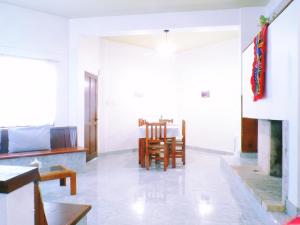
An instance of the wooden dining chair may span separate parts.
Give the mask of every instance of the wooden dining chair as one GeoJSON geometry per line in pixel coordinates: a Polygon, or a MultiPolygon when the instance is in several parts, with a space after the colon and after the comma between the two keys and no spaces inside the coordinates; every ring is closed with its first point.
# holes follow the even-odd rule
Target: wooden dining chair
{"type": "Polygon", "coordinates": [[[166,171],[168,166],[169,157],[168,156],[168,150],[167,139],[166,134],[167,136],[167,130],[166,123],[150,123],[146,122],[146,129],[145,150],[145,164],[147,171],[151,165],[151,161],[154,159],[156,161],[163,161],[164,163],[164,171],[166,171]]]}
{"type": "Polygon", "coordinates": [[[173,143],[172,140],[167,139],[167,143],[168,141],[169,156],[172,160],[172,167],[176,167],[176,159],[181,157],[183,165],[185,165],[186,159],[186,145],[185,147],[186,139],[186,124],[185,120],[182,120],[182,136],[180,139],[176,139],[173,143]]]}

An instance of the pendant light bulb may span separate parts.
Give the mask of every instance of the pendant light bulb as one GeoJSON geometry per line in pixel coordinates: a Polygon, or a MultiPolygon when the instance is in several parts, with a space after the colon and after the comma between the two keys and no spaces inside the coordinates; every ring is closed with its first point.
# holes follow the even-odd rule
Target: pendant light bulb
{"type": "Polygon", "coordinates": [[[164,29],[165,37],[165,41],[160,44],[157,48],[157,52],[163,57],[169,57],[174,54],[175,50],[176,50],[174,45],[173,44],[169,42],[168,37],[168,33],[170,32],[167,28],[165,31],[164,29]]]}

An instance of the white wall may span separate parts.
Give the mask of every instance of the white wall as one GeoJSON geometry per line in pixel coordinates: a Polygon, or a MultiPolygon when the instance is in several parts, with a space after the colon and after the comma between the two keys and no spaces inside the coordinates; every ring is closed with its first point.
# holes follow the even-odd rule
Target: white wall
{"type": "Polygon", "coordinates": [[[253,118],[281,120],[287,120],[289,128],[288,144],[289,174],[289,185],[288,198],[290,202],[299,207],[300,205],[300,185],[299,181],[300,165],[299,161],[300,153],[300,145],[299,138],[300,122],[299,118],[300,112],[300,105],[299,101],[300,93],[299,87],[300,81],[299,77],[300,75],[300,56],[299,52],[300,46],[300,23],[299,21],[300,1],[295,1],[269,26],[268,43],[266,82],[266,98],[255,102],[252,101],[250,78],[252,72],[253,54],[253,45],[243,54],[243,116],[253,118]]]}
{"type": "Polygon", "coordinates": [[[240,66],[239,55],[239,39],[232,39],[209,46],[188,51],[178,55],[177,62],[180,79],[178,83],[181,92],[180,109],[180,117],[185,118],[187,122],[187,145],[216,150],[232,152],[239,149],[241,108],[240,101],[240,75],[239,70],[240,66]],[[201,98],[201,91],[210,91],[210,98],[201,98]]]}
{"type": "Polygon", "coordinates": [[[137,147],[137,120],[141,117],[156,120],[162,115],[168,117],[176,117],[177,110],[175,102],[177,98],[176,97],[175,81],[176,75],[173,71],[173,60],[169,61],[160,59],[154,51],[136,46],[117,43],[94,37],[81,38],[78,57],[79,73],[79,82],[74,79],[70,82],[75,85],[79,83],[77,87],[80,91],[77,95],[72,97],[76,100],[74,117],[70,117],[70,124],[78,124],[79,141],[79,145],[83,145],[84,121],[84,108],[80,106],[84,104],[84,70],[100,76],[98,76],[99,91],[98,114],[99,121],[98,122],[98,151],[102,153],[104,152],[128,149],[132,149],[137,147]],[[154,104],[158,109],[153,108],[154,104]],[[155,84],[155,88],[151,87],[155,84]]]}
{"type": "MultiPolygon", "coordinates": [[[[72,115],[69,119],[71,125],[77,126],[78,134],[78,146],[84,146],[84,88],[85,82],[84,84],[84,79],[85,71],[93,74],[98,76],[100,68],[100,51],[99,53],[100,46],[99,37],[85,37],[80,40],[79,48],[78,61],[78,71],[79,77],[74,76],[70,78],[70,90],[75,89],[79,92],[73,92],[71,96],[71,100],[74,104],[71,106],[75,108],[69,109],[73,111],[72,115]],[[76,93],[76,95],[73,94],[76,93]]],[[[98,104],[98,112],[100,107],[100,104],[98,104]]],[[[101,88],[100,86],[99,91],[100,95],[101,88]]],[[[99,133],[99,127],[98,125],[98,135],[99,133]]],[[[101,82],[98,83],[101,85],[101,82]]]]}
{"type": "Polygon", "coordinates": [[[296,15],[293,14],[292,7],[290,7],[269,26],[268,33],[267,58],[266,87],[265,98],[254,102],[250,81],[252,73],[252,65],[254,58],[254,51],[253,44],[244,52],[242,57],[243,61],[243,73],[242,77],[243,83],[243,113],[244,117],[252,118],[285,120],[289,119],[290,113],[290,106],[294,104],[290,101],[292,96],[298,93],[297,92],[298,88],[294,89],[293,86],[297,77],[297,61],[299,57],[297,49],[299,39],[298,22],[295,21],[296,15]]]}
{"type": "Polygon", "coordinates": [[[293,81],[292,78],[292,74],[286,72],[288,67],[289,60],[288,57],[282,58],[281,52],[288,46],[280,44],[282,40],[282,36],[277,34],[281,30],[280,26],[276,26],[271,24],[268,35],[268,44],[267,48],[268,53],[266,75],[266,87],[265,98],[262,99],[255,102],[253,100],[253,94],[251,88],[252,65],[254,60],[254,45],[252,44],[243,54],[242,58],[243,72],[242,71],[243,77],[243,116],[249,118],[253,118],[281,120],[288,120],[289,101],[290,87],[293,81]],[[283,78],[282,74],[286,74],[283,78]]]}
{"type": "MultiPolygon", "coordinates": [[[[235,39],[178,54],[168,60],[160,58],[155,51],[131,45],[100,39],[99,109],[99,132],[100,152],[104,152],[137,148],[137,120],[142,117],[155,122],[162,114],[165,118],[186,119],[188,128],[187,144],[196,147],[233,152],[235,148],[239,149],[240,121],[240,100],[239,55],[239,40],[235,39]],[[202,90],[211,90],[211,96],[208,100],[200,98],[202,90]],[[214,140],[218,136],[218,143],[214,140]]],[[[90,45],[97,48],[97,42],[90,45]]]]}
{"type": "Polygon", "coordinates": [[[101,40],[101,45],[100,52],[101,56],[100,83],[100,113],[99,117],[100,129],[100,152],[112,151],[137,148],[138,133],[137,126],[138,118],[142,117],[156,122],[161,115],[172,118],[177,116],[176,99],[176,75],[173,70],[173,60],[161,60],[154,51],[139,47],[105,40],[101,40]]]}
{"type": "Polygon", "coordinates": [[[259,31],[260,30],[259,23],[259,19],[260,15],[262,15],[264,11],[264,7],[246,7],[248,8],[244,8],[240,9],[240,22],[241,42],[241,47],[242,51],[246,49],[253,40],[255,36],[259,31]]]}
{"type": "Polygon", "coordinates": [[[0,54],[33,58],[38,59],[45,59],[55,61],[57,64],[58,72],[57,95],[57,113],[55,123],[58,125],[68,125],[68,45],[69,29],[68,20],[64,18],[43,13],[31,10],[0,3],[0,54]]]}

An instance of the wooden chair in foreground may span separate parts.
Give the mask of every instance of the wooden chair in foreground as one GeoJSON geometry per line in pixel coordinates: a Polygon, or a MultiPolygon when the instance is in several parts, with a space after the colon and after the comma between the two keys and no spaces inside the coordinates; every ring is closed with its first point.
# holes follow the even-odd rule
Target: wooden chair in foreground
{"type": "Polygon", "coordinates": [[[167,139],[169,150],[169,155],[172,160],[172,167],[175,168],[176,166],[176,158],[181,158],[182,160],[183,165],[185,165],[185,155],[186,157],[185,151],[186,147],[185,146],[186,128],[186,124],[185,120],[182,120],[182,138],[180,139],[176,139],[176,141],[172,142],[172,140],[167,139]]]}
{"type": "Polygon", "coordinates": [[[151,164],[151,160],[159,161],[163,161],[164,163],[164,171],[166,171],[168,166],[169,157],[168,156],[168,148],[166,135],[167,133],[166,123],[150,123],[146,122],[146,129],[145,150],[145,166],[148,171],[151,164]]]}
{"type": "Polygon", "coordinates": [[[82,220],[90,210],[91,206],[89,205],[74,204],[62,203],[51,203],[43,202],[39,186],[39,182],[35,180],[34,186],[34,190],[35,220],[35,225],[74,225],[78,223],[82,224],[86,224],[82,220]]]}

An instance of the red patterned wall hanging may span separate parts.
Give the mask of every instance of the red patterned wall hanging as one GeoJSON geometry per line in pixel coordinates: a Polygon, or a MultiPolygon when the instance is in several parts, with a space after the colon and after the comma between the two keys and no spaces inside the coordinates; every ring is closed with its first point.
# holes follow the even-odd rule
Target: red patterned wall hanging
{"type": "Polygon", "coordinates": [[[265,93],[265,83],[266,61],[267,39],[267,32],[268,26],[266,25],[261,28],[263,29],[257,34],[257,35],[254,39],[254,59],[252,72],[251,81],[252,91],[254,95],[254,101],[256,101],[263,98],[265,93]]]}

